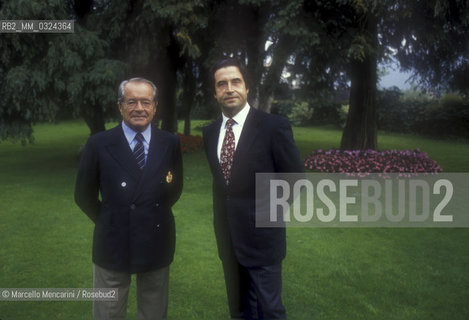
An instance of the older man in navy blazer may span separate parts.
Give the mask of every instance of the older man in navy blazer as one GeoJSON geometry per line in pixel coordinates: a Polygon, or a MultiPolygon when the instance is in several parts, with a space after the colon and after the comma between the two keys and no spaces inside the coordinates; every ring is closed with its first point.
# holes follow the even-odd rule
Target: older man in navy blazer
{"type": "Polygon", "coordinates": [[[216,99],[221,108],[222,116],[203,130],[206,153],[213,177],[213,190],[214,224],[219,256],[222,262],[231,317],[247,319],[285,319],[286,315],[281,296],[281,264],[286,252],[285,228],[257,228],[255,224],[256,206],[255,181],[257,173],[300,172],[304,170],[293,137],[291,127],[285,118],[265,113],[249,106],[247,99],[249,88],[245,68],[237,59],[225,59],[216,63],[212,69],[216,99]]]}
{"type": "Polygon", "coordinates": [[[76,202],[95,224],[93,240],[94,288],[118,288],[119,301],[95,301],[93,307],[94,319],[125,319],[128,292],[132,274],[136,273],[137,285],[138,319],[166,319],[168,300],[169,266],[173,259],[175,247],[175,225],[171,208],[180,196],[182,188],[182,166],[179,140],[176,135],[158,129],[150,125],[157,107],[157,88],[151,81],[141,78],[135,78],[121,82],[118,92],[118,106],[123,120],[117,127],[90,137],[83,151],[77,175],[75,194],[76,202]]]}

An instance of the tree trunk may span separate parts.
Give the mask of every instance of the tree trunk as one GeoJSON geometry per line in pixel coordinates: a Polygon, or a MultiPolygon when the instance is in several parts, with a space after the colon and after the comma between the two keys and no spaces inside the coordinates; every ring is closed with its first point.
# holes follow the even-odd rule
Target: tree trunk
{"type": "Polygon", "coordinates": [[[373,17],[369,16],[365,21],[364,31],[367,38],[372,49],[365,50],[364,59],[354,59],[351,64],[351,89],[349,101],[349,111],[341,142],[341,150],[356,150],[377,149],[377,124],[376,101],[377,65],[376,51],[377,45],[377,28],[376,21],[373,17]]]}
{"type": "Polygon", "coordinates": [[[176,73],[177,71],[177,62],[176,60],[179,54],[173,39],[171,37],[171,42],[166,50],[162,52],[160,61],[158,61],[158,79],[159,87],[161,88],[158,108],[159,110],[159,117],[162,121],[161,129],[174,133],[178,132],[177,131],[176,97],[177,81],[176,73]]]}
{"type": "Polygon", "coordinates": [[[101,106],[96,106],[93,108],[88,108],[82,107],[81,110],[83,110],[81,114],[82,117],[85,121],[90,130],[90,135],[103,131],[105,131],[105,123],[104,118],[103,111],[101,106]]]}
{"type": "Polygon", "coordinates": [[[195,89],[196,81],[193,70],[193,65],[192,61],[188,61],[186,65],[184,76],[183,85],[183,93],[184,115],[184,135],[190,135],[191,131],[191,115],[190,115],[195,96],[195,89]]]}
{"type": "Polygon", "coordinates": [[[246,37],[246,51],[248,58],[248,64],[247,68],[248,70],[250,83],[248,99],[250,105],[255,108],[259,108],[259,90],[261,86],[261,81],[264,68],[264,59],[266,55],[265,50],[265,44],[267,39],[267,35],[263,27],[268,19],[269,14],[271,11],[271,5],[270,1],[266,1],[259,6],[251,8],[251,10],[254,15],[253,23],[249,31],[249,37],[246,37]]]}
{"type": "Polygon", "coordinates": [[[177,131],[177,126],[176,103],[176,91],[177,85],[176,81],[175,70],[173,76],[168,73],[164,80],[166,83],[161,86],[162,90],[159,107],[162,122],[161,123],[161,129],[174,133],[178,132],[177,131]]]}
{"type": "Polygon", "coordinates": [[[275,45],[276,46],[273,52],[272,62],[270,66],[267,74],[261,87],[259,91],[259,109],[270,113],[271,107],[274,97],[275,90],[279,83],[285,64],[287,60],[290,55],[291,51],[294,47],[291,43],[289,45],[288,41],[291,41],[291,38],[287,36],[282,36],[275,45]]]}
{"type": "MultiPolygon", "coordinates": [[[[86,106],[81,105],[81,116],[84,120],[88,127],[90,131],[90,136],[102,131],[105,131],[105,123],[103,111],[102,107],[99,105],[95,105],[94,107],[86,106]]],[[[83,1],[75,1],[73,4],[73,10],[76,16],[76,22],[82,27],[86,29],[86,24],[88,15],[92,12],[93,4],[93,0],[85,0],[83,1]]]]}
{"type": "MultiPolygon", "coordinates": [[[[259,37],[254,40],[258,41],[257,42],[257,46],[254,42],[247,45],[248,64],[247,68],[249,73],[250,82],[249,83],[249,103],[253,108],[258,108],[259,102],[259,89],[261,85],[260,83],[262,76],[264,55],[262,54],[264,50],[264,44],[262,44],[262,48],[260,48],[259,43],[262,43],[262,38],[259,37]]],[[[259,36],[260,32],[257,32],[258,36],[259,36]]]]}

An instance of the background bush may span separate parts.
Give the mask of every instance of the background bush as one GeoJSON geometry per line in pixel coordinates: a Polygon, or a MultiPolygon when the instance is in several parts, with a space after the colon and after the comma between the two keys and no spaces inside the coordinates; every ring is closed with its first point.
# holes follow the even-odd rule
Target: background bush
{"type": "MultiPolygon", "coordinates": [[[[378,91],[377,100],[378,129],[390,132],[419,134],[432,137],[469,138],[469,100],[455,94],[446,94],[439,99],[429,94],[413,89],[403,92],[396,87],[378,91]]],[[[344,127],[348,111],[347,102],[336,99],[297,100],[287,99],[283,100],[274,100],[272,107],[272,113],[279,114],[288,118],[293,125],[333,125],[339,127],[344,127]]]]}
{"type": "Polygon", "coordinates": [[[304,125],[308,124],[313,114],[313,109],[311,109],[307,102],[298,102],[293,105],[293,107],[288,115],[288,117],[292,125],[301,126],[299,125],[304,125]]]}
{"type": "Polygon", "coordinates": [[[469,102],[458,95],[448,94],[439,99],[433,98],[424,94],[413,94],[405,95],[396,88],[387,90],[379,91],[377,98],[378,129],[392,132],[422,134],[430,136],[443,137],[456,137],[469,138],[469,102]]]}
{"type": "Polygon", "coordinates": [[[272,109],[272,113],[278,114],[289,118],[290,122],[294,125],[334,125],[340,127],[344,127],[348,109],[342,107],[344,103],[343,101],[335,100],[324,100],[316,99],[318,100],[306,101],[284,100],[277,100],[273,102],[272,109]]]}

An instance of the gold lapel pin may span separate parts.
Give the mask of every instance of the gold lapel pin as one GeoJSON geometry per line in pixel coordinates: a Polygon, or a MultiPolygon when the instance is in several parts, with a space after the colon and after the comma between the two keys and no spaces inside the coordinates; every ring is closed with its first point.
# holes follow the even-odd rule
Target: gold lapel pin
{"type": "Polygon", "coordinates": [[[171,172],[172,171],[168,171],[168,173],[166,177],[166,181],[167,183],[171,183],[173,178],[173,176],[171,172]]]}

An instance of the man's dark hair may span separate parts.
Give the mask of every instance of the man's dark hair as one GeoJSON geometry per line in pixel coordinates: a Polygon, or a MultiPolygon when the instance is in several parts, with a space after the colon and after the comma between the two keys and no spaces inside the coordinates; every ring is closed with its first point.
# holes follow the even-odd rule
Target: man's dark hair
{"type": "Polygon", "coordinates": [[[250,80],[245,66],[242,62],[237,59],[233,58],[223,58],[225,59],[218,60],[210,69],[212,88],[215,88],[215,76],[214,76],[216,71],[222,68],[225,68],[230,66],[234,66],[238,68],[240,72],[243,77],[245,83],[246,89],[249,89],[250,85],[250,80]]]}

